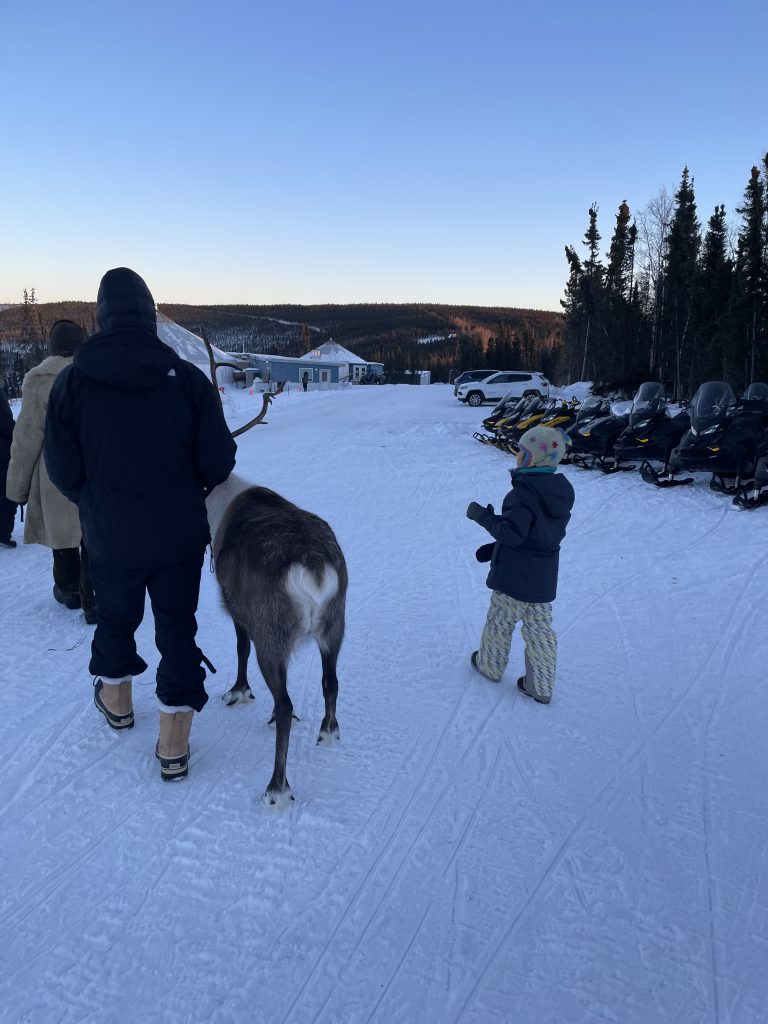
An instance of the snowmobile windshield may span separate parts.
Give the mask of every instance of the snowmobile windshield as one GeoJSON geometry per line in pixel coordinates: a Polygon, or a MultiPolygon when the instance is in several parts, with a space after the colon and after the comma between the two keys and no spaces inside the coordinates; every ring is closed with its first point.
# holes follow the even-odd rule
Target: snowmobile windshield
{"type": "Polygon", "coordinates": [[[600,397],[590,397],[584,402],[579,411],[577,418],[577,424],[593,419],[601,415],[607,415],[609,412],[609,405],[605,399],[600,397]]]}
{"type": "Polygon", "coordinates": [[[736,401],[735,395],[730,385],[721,381],[711,381],[703,384],[698,388],[691,401],[689,409],[691,425],[696,432],[700,434],[722,425],[728,416],[732,414],[735,409],[736,401]]]}
{"type": "Polygon", "coordinates": [[[640,386],[633,400],[629,421],[629,426],[639,426],[645,421],[664,412],[666,408],[666,400],[663,386],[658,382],[646,382],[640,386]]]}
{"type": "Polygon", "coordinates": [[[757,401],[768,402],[768,384],[761,382],[753,382],[746,389],[742,397],[745,401],[757,401]]]}

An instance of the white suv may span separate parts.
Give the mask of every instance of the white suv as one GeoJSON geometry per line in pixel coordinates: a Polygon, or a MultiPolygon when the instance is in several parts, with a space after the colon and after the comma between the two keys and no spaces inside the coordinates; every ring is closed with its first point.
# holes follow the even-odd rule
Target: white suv
{"type": "Polygon", "coordinates": [[[456,393],[458,399],[473,406],[480,406],[483,402],[490,401],[498,402],[503,397],[518,397],[533,395],[545,397],[549,395],[550,383],[544,375],[538,372],[524,372],[500,371],[481,381],[472,381],[461,384],[456,393]]]}

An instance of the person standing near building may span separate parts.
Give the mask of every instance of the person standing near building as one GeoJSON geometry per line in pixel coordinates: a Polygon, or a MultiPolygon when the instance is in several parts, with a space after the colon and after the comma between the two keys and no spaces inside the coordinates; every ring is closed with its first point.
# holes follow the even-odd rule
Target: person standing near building
{"type": "Polygon", "coordinates": [[[305,370],[302,377],[302,382],[303,392],[307,392],[308,388],[309,376],[308,371],[305,370]]]}
{"type": "Polygon", "coordinates": [[[95,676],[94,703],[113,730],[133,728],[132,678],[148,667],[136,648],[135,632],[143,618],[146,593],[150,598],[155,624],[155,638],[161,657],[156,676],[156,695],[161,719],[156,749],[162,780],[171,781],[188,775],[189,739],[193,715],[206,705],[204,657],[196,642],[196,614],[204,552],[210,538],[205,503],[206,494],[229,476],[235,464],[235,446],[208,377],[157,338],[155,302],[143,278],[126,267],[107,271],[98,288],[95,335],[76,354],[73,364],[58,380],[50,398],[44,453],[52,481],[78,506],[97,596],[98,620],[91,650],[90,670],[95,676]]]}
{"type": "Polygon", "coordinates": [[[48,340],[48,356],[26,374],[22,386],[22,405],[14,431],[6,487],[7,498],[21,505],[26,504],[24,544],[41,544],[51,549],[53,558],[53,595],[56,601],[73,610],[83,608],[87,621],[95,621],[94,597],[87,571],[87,564],[81,562],[81,529],[77,507],[54,486],[49,477],[43,457],[43,446],[47,408],[51,391],[58,376],[71,365],[74,353],[86,339],[86,331],[78,324],[66,318],[53,323],[48,340]]]}

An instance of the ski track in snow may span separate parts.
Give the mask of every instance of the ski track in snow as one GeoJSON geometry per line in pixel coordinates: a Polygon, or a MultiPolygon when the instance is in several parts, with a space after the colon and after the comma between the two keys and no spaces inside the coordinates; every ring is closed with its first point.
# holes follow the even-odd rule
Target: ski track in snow
{"type": "MultiPolygon", "coordinates": [[[[365,388],[280,396],[270,409],[269,424],[239,438],[238,471],[330,520],[346,553],[350,572],[347,635],[339,664],[341,746],[328,751],[314,744],[323,712],[319,656],[310,645],[297,652],[288,674],[295,711],[287,769],[297,802],[283,813],[270,812],[260,799],[275,757],[270,698],[251,657],[252,705],[225,708],[219,699],[235,679],[235,640],[206,563],[201,591],[199,644],[220,671],[207,681],[211,700],[193,726],[191,779],[165,787],[157,777],[152,671],[157,661],[149,612],[137,637],[151,669],[134,684],[137,723],[128,735],[110,734],[93,707],[87,666],[92,628],[50,598],[50,552],[35,546],[1,553],[0,662],[6,682],[0,694],[0,856],[5,870],[0,902],[0,1021],[157,1024],[161,1020],[327,1024],[455,1022],[753,1024],[768,1020],[765,743],[766,510],[742,513],[698,478],[693,487],[658,491],[628,472],[611,476],[565,467],[578,498],[561,559],[560,593],[554,609],[561,659],[554,702],[546,709],[520,697],[515,686],[523,645],[516,635],[509,669],[500,684],[486,683],[467,664],[481,633],[489,596],[474,551],[488,536],[463,515],[470,499],[500,507],[512,458],[471,439],[482,415],[457,403],[448,387],[365,388]]],[[[233,427],[252,415],[253,397],[227,391],[224,406],[233,427]]]]}

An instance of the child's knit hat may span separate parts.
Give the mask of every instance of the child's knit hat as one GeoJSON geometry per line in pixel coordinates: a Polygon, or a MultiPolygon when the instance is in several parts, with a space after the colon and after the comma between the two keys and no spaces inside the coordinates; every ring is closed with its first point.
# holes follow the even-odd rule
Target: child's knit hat
{"type": "Polygon", "coordinates": [[[540,426],[527,430],[521,437],[518,443],[518,447],[523,453],[522,468],[528,468],[535,467],[554,468],[559,464],[566,450],[566,439],[564,433],[559,429],[540,426]]]}

